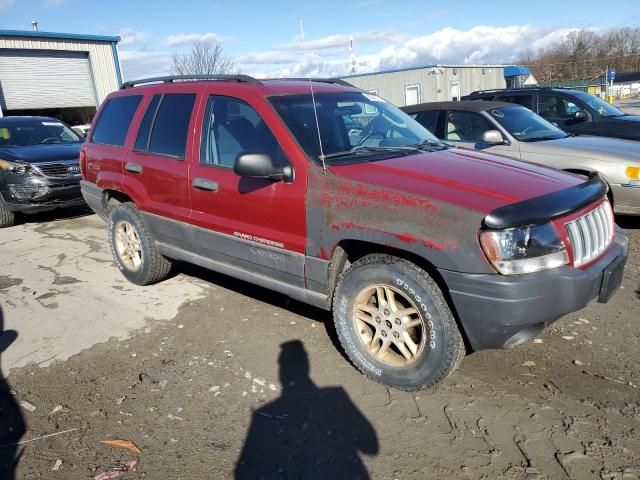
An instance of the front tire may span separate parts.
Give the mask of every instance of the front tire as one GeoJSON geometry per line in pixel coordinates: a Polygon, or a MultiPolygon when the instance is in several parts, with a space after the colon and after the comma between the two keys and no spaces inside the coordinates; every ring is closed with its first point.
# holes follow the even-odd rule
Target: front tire
{"type": "Polygon", "coordinates": [[[356,262],[340,276],[334,297],[334,319],[339,339],[349,358],[359,370],[370,378],[389,387],[410,391],[428,388],[442,381],[458,367],[465,354],[464,342],[452,313],[435,281],[423,270],[409,261],[389,255],[375,254],[364,257],[356,262]]]}
{"type": "Polygon", "coordinates": [[[116,264],[124,276],[131,282],[138,285],[148,285],[162,281],[168,276],[171,268],[171,262],[159,253],[152,234],[148,231],[137,208],[131,203],[123,203],[114,207],[110,213],[108,227],[109,244],[116,264]]]}
{"type": "Polygon", "coordinates": [[[4,204],[0,202],[0,228],[10,227],[15,225],[15,213],[7,209],[4,204]]]}

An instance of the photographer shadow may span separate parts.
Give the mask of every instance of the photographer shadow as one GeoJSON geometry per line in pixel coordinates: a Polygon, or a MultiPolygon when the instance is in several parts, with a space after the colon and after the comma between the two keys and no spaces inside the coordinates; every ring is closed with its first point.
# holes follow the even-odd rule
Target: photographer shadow
{"type": "Polygon", "coordinates": [[[354,480],[371,478],[359,454],[376,455],[379,449],[377,435],[371,424],[353,403],[342,387],[318,388],[309,377],[309,360],[301,341],[291,341],[281,345],[279,364],[282,393],[279,398],[257,410],[253,414],[247,437],[235,470],[235,478],[239,480],[252,479],[328,479],[346,478],[354,480]]]}
{"type": "Polygon", "coordinates": [[[14,478],[15,470],[19,460],[18,448],[17,444],[25,432],[26,426],[19,406],[11,392],[11,390],[2,373],[1,366],[2,353],[14,342],[17,337],[17,332],[12,330],[4,331],[4,321],[2,309],[0,306],[0,479],[5,480],[11,480],[14,478]]]}

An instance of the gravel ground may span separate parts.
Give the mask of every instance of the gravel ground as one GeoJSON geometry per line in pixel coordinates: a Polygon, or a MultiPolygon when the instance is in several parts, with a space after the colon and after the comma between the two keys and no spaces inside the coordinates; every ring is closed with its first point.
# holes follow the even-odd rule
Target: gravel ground
{"type": "Polygon", "coordinates": [[[531,342],[509,351],[485,351],[468,356],[458,371],[437,388],[413,394],[390,390],[366,379],[348,364],[338,348],[329,314],[263,289],[188,265],[180,265],[174,277],[161,285],[140,289],[121,280],[110,260],[103,224],[94,216],[44,217],[2,233],[0,239],[0,298],[4,314],[4,334],[0,336],[0,349],[7,385],[0,375],[0,465],[16,452],[21,456],[14,475],[18,479],[88,479],[133,460],[138,463],[125,479],[332,478],[413,479],[431,478],[638,479],[640,473],[640,219],[618,219],[631,236],[630,259],[621,289],[608,305],[593,303],[580,312],[566,316],[531,342]],[[100,444],[105,439],[126,439],[140,448],[141,454],[100,444]],[[11,352],[44,349],[34,358],[11,352]]]}

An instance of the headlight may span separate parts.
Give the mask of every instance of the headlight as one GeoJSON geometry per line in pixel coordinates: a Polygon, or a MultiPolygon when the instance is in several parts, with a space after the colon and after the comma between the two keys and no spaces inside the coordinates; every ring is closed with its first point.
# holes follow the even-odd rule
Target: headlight
{"type": "Polygon", "coordinates": [[[626,167],[626,175],[629,179],[634,180],[639,180],[640,178],[640,166],[630,166],[626,167]]]}
{"type": "Polygon", "coordinates": [[[537,226],[516,228],[504,230],[488,230],[480,232],[480,242],[485,254],[499,273],[506,275],[530,273],[558,267],[569,263],[569,258],[565,246],[552,224],[545,224],[537,226]]]}
{"type": "Polygon", "coordinates": [[[30,165],[26,163],[20,162],[13,162],[4,160],[0,160],[0,170],[8,171],[18,175],[32,175],[34,172],[30,165]]]}

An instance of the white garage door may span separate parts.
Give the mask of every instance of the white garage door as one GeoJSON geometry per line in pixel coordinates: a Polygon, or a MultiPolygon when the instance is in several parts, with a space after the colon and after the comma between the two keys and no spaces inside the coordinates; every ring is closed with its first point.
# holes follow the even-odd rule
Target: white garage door
{"type": "Polygon", "coordinates": [[[0,104],[3,110],[12,110],[58,108],[96,106],[95,91],[88,60],[88,54],[83,52],[7,49],[0,49],[0,104]]]}

